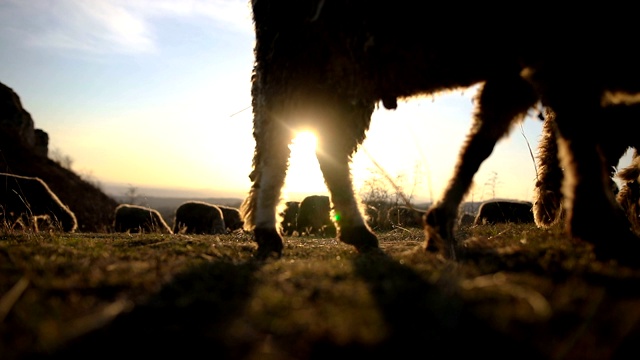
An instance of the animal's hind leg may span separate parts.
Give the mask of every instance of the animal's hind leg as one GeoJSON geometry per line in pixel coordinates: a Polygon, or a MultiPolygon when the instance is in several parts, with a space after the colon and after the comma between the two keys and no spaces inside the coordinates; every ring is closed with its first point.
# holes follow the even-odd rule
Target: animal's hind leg
{"type": "Polygon", "coordinates": [[[333,108],[337,113],[331,114],[332,121],[324,121],[318,129],[318,146],[316,154],[328,189],[330,194],[338,236],[342,242],[353,245],[360,252],[364,252],[378,248],[378,240],[366,223],[359,208],[358,202],[355,195],[350,170],[351,157],[359,144],[363,141],[374,106],[345,104],[337,105],[333,108]]]}
{"type": "MultiPolygon", "coordinates": [[[[565,224],[571,237],[592,243],[597,257],[603,260],[614,259],[627,264],[637,264],[640,251],[640,239],[635,235],[623,210],[616,200],[610,188],[609,172],[598,149],[595,128],[587,129],[579,123],[588,117],[603,116],[597,109],[588,109],[584,102],[576,101],[573,107],[563,108],[556,111],[558,128],[561,135],[558,144],[565,175],[562,188],[567,216],[565,224]]],[[[598,118],[597,123],[602,124],[603,119],[598,118]]]]}
{"type": "Polygon", "coordinates": [[[446,258],[456,259],[456,245],[454,237],[454,228],[458,215],[458,210],[464,196],[468,192],[474,176],[484,160],[490,156],[498,140],[507,135],[511,125],[515,120],[523,118],[528,110],[538,101],[531,85],[518,76],[494,79],[485,83],[476,96],[477,105],[471,130],[463,147],[460,152],[453,176],[450,180],[441,201],[432,206],[424,216],[425,224],[425,247],[427,251],[442,253],[446,258]]]}

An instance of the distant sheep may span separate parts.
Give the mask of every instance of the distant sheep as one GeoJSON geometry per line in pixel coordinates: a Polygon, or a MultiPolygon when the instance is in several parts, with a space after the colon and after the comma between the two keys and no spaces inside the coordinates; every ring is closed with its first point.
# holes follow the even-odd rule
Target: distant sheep
{"type": "Polygon", "coordinates": [[[364,213],[366,222],[368,226],[372,229],[379,229],[379,228],[381,224],[380,217],[380,213],[379,209],[372,205],[364,205],[364,213]]]}
{"type": "Polygon", "coordinates": [[[297,230],[300,236],[301,235],[335,236],[335,226],[331,219],[331,207],[329,197],[322,195],[312,195],[304,198],[300,203],[297,221],[297,230]]]}
{"type": "MultiPolygon", "coordinates": [[[[570,236],[593,243],[597,258],[636,261],[629,255],[640,251],[640,240],[629,228],[628,220],[609,192],[607,175],[598,147],[599,130],[607,122],[602,110],[608,103],[637,102],[632,96],[640,92],[640,56],[632,45],[636,39],[635,20],[621,21],[617,11],[613,27],[599,6],[595,17],[583,16],[570,27],[523,25],[539,23],[539,12],[531,11],[528,4],[510,6],[499,12],[480,3],[461,14],[458,3],[441,3],[437,10],[425,3],[401,0],[391,5],[381,2],[305,0],[297,1],[253,1],[252,6],[256,38],[254,69],[252,79],[253,132],[256,144],[251,175],[252,186],[242,209],[247,228],[253,231],[259,258],[282,255],[283,241],[277,225],[277,210],[287,171],[291,142],[296,129],[312,127],[318,138],[317,156],[337,219],[339,240],[363,252],[379,249],[378,239],[368,226],[359,208],[350,173],[350,160],[363,141],[378,102],[388,109],[396,109],[398,99],[478,86],[471,130],[460,152],[455,169],[442,197],[425,214],[425,241],[423,249],[455,260],[458,244],[454,232],[460,206],[481,164],[489,157],[498,141],[507,136],[513,126],[541,103],[555,111],[558,129],[561,164],[565,171],[563,190],[569,200],[565,225],[570,236]],[[473,40],[460,44],[460,34],[472,34],[473,40]],[[596,126],[582,126],[588,118],[596,126]],[[454,26],[457,31],[443,31],[454,26]]],[[[545,12],[545,23],[551,24],[565,21],[558,13],[545,12]]]]}
{"type": "Polygon", "coordinates": [[[115,232],[146,233],[162,233],[171,234],[172,230],[167,224],[158,211],[154,209],[142,206],[130,204],[119,204],[115,210],[115,217],[113,226],[115,232]]]}
{"type": "Polygon", "coordinates": [[[281,212],[280,215],[282,219],[281,222],[281,228],[282,234],[288,236],[292,236],[297,230],[297,219],[300,205],[300,201],[287,201],[284,208],[281,212]]]}
{"type": "Polygon", "coordinates": [[[0,173],[0,220],[4,221],[8,227],[19,225],[25,228],[38,229],[38,222],[44,222],[55,228],[67,232],[76,231],[78,226],[75,215],[67,206],[62,203],[45,182],[38,178],[21,176],[5,173],[0,173]]]}
{"type": "Polygon", "coordinates": [[[228,231],[225,222],[223,212],[219,206],[201,201],[187,201],[178,206],[175,212],[174,225],[173,232],[177,234],[179,233],[190,234],[224,234],[228,231]]]}
{"type": "Polygon", "coordinates": [[[473,225],[475,221],[475,216],[469,213],[466,213],[466,212],[461,214],[458,220],[458,227],[468,227],[473,226],[473,225]]]}
{"type": "Polygon", "coordinates": [[[533,223],[534,219],[532,209],[533,203],[526,201],[491,200],[482,203],[479,208],[478,213],[475,218],[473,225],[481,225],[503,223],[533,223]]]}
{"type": "Polygon", "coordinates": [[[243,229],[244,222],[242,219],[239,209],[232,207],[224,205],[215,205],[222,211],[225,227],[226,225],[227,232],[232,232],[239,229],[243,229]]]}
{"type": "Polygon", "coordinates": [[[423,217],[426,211],[424,210],[413,208],[406,206],[394,206],[388,210],[387,216],[389,221],[392,225],[394,227],[422,228],[424,226],[423,221],[423,217]]]}

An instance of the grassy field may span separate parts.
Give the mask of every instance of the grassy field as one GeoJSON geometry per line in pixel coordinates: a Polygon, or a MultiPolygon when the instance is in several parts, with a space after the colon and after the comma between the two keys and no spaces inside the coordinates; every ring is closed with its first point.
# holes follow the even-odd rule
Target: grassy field
{"type": "Polygon", "coordinates": [[[248,234],[239,233],[221,236],[199,236],[144,234],[78,234],[0,232],[0,359],[84,359],[153,356],[205,357],[223,359],[325,359],[338,356],[378,358],[439,358],[445,355],[519,359],[640,359],[640,271],[594,260],[590,245],[572,243],[557,230],[543,231],[532,225],[509,224],[462,229],[459,233],[467,248],[456,263],[417,250],[424,240],[421,230],[396,230],[379,234],[383,253],[359,255],[351,247],[332,239],[287,236],[283,258],[259,262],[251,258],[256,247],[248,234]]]}

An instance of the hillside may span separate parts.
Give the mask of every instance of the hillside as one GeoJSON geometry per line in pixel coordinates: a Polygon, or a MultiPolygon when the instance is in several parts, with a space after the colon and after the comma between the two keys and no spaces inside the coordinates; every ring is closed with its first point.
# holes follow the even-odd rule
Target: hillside
{"type": "Polygon", "coordinates": [[[65,168],[48,158],[48,136],[45,131],[35,128],[35,124],[28,111],[23,108],[18,95],[9,87],[0,82],[0,172],[41,178],[61,200],[65,204],[74,212],[78,221],[78,232],[107,232],[113,221],[113,212],[117,204],[116,200],[108,196],[99,188],[83,179],[72,171],[65,168]]]}

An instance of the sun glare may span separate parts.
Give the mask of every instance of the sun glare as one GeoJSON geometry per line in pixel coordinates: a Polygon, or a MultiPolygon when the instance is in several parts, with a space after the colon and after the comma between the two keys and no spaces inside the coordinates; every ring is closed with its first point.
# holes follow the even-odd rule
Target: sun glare
{"type": "Polygon", "coordinates": [[[313,132],[309,131],[303,131],[298,133],[293,139],[292,146],[302,151],[315,153],[315,149],[317,144],[317,140],[316,136],[313,132]]]}
{"type": "Polygon", "coordinates": [[[310,194],[322,194],[327,192],[319,165],[315,154],[317,142],[316,135],[310,131],[305,131],[297,133],[290,146],[291,154],[284,191],[287,198],[291,200],[301,200],[301,197],[310,194]]]}

